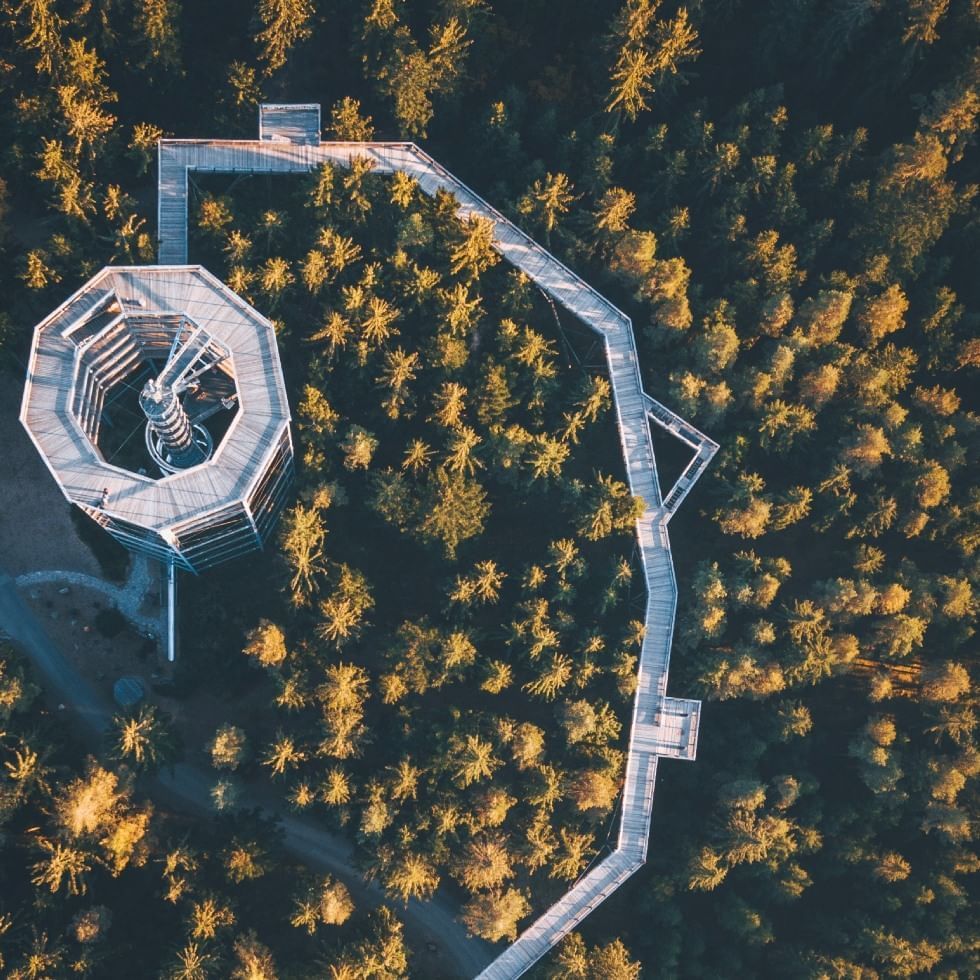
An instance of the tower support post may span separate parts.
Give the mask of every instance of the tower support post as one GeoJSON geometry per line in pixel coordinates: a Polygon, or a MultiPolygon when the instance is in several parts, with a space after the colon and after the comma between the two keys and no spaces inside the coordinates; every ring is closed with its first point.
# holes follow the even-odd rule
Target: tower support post
{"type": "Polygon", "coordinates": [[[172,663],[176,660],[176,609],[177,587],[177,571],[175,563],[172,559],[167,562],[167,660],[172,663]]]}

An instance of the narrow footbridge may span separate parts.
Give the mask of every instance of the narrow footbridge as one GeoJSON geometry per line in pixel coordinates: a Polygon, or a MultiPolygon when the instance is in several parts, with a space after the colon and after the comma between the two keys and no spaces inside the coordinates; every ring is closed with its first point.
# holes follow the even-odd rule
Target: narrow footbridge
{"type": "Polygon", "coordinates": [[[717,451],[719,445],[643,391],[631,319],[412,142],[321,142],[319,105],[270,105],[261,107],[259,140],[162,140],[159,144],[158,232],[160,265],[187,264],[188,180],[189,173],[306,173],[326,163],[348,167],[353,157],[370,159],[376,173],[405,172],[431,197],[442,189],[454,195],[461,219],[476,214],[494,221],[497,252],[601,337],[607,358],[619,433],[631,491],[645,501],[646,507],[636,526],[647,590],[645,633],[640,654],[617,845],[606,857],[596,861],[565,895],[539,917],[479,975],[479,980],[512,980],[527,971],[642,865],[647,853],[658,761],[662,758],[695,759],[701,702],[668,697],[666,691],[677,595],[667,524],[717,451]],[[649,424],[654,423],[689,446],[694,456],[673,487],[662,495],[649,424]]]}

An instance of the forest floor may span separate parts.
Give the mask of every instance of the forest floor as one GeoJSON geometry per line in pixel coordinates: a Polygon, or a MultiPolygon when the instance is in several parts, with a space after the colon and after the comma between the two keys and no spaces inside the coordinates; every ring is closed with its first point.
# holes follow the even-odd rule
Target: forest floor
{"type": "MultiPolygon", "coordinates": [[[[226,723],[240,726],[247,731],[253,744],[261,744],[263,736],[272,734],[272,726],[268,716],[269,690],[261,685],[234,697],[205,685],[196,685],[188,695],[170,695],[167,684],[173,675],[173,667],[165,659],[163,644],[149,639],[131,623],[109,639],[96,626],[97,614],[110,605],[105,596],[83,586],[52,583],[19,589],[25,601],[70,665],[107,702],[113,701],[112,686],[122,676],[136,677],[142,681],[149,700],[169,715],[182,743],[186,760],[191,765],[210,766],[209,744],[219,726],[226,723]]],[[[250,799],[267,785],[267,781],[260,772],[253,780],[240,780],[250,799]]]]}
{"type": "Polygon", "coordinates": [[[4,566],[13,577],[30,571],[53,569],[79,572],[100,577],[100,567],[90,549],[80,540],[71,519],[70,508],[19,420],[22,386],[14,382],[15,376],[5,375],[0,386],[0,454],[3,462],[0,468],[0,554],[4,566]]]}

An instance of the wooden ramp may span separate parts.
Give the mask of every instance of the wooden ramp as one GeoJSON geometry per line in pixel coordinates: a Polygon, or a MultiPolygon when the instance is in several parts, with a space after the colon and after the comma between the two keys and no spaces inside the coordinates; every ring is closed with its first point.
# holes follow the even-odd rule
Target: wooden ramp
{"type": "Polygon", "coordinates": [[[496,250],[601,337],[606,353],[620,439],[632,494],[642,497],[646,507],[636,526],[648,596],[621,809],[620,829],[616,848],[587,872],[560,900],[542,914],[479,975],[481,980],[511,980],[526,972],[644,863],[647,853],[658,760],[664,758],[695,759],[701,702],[666,697],[666,689],[677,596],[667,525],[719,446],[644,392],[631,322],[627,316],[418,147],[402,142],[322,143],[262,140],[258,141],[160,141],[159,258],[161,264],[187,261],[187,172],[308,173],[325,162],[348,167],[353,156],[371,159],[376,173],[404,172],[415,178],[426,195],[445,189],[457,199],[459,216],[479,215],[494,221],[496,250]],[[662,499],[649,425],[652,420],[689,445],[696,453],[675,486],[662,499]]]}

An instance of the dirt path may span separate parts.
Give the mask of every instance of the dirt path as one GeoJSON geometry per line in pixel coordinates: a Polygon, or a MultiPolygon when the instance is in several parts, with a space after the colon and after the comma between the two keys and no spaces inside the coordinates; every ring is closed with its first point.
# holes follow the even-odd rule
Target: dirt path
{"type": "Polygon", "coordinates": [[[132,625],[144,633],[160,639],[166,631],[166,617],[164,611],[151,614],[144,611],[147,597],[156,586],[159,565],[151,567],[150,561],[142,555],[134,555],[131,560],[130,570],[126,582],[121,586],[111,584],[98,577],[82,573],[55,569],[23,573],[15,577],[15,584],[21,589],[42,585],[76,586],[103,596],[110,606],[117,608],[132,625]]]}
{"type": "MultiPolygon", "coordinates": [[[[15,580],[0,567],[0,632],[6,633],[28,655],[52,695],[87,727],[93,749],[98,751],[101,735],[109,729],[114,710],[110,702],[100,695],[56,647],[17,590],[15,580]]],[[[475,977],[493,957],[488,944],[469,937],[453,916],[453,904],[446,896],[438,895],[428,903],[411,902],[406,908],[395,908],[406,927],[406,935],[413,948],[413,973],[426,979],[475,977]]],[[[356,902],[375,906],[384,900],[379,886],[365,882],[354,864],[352,846],[343,838],[326,832],[312,821],[279,813],[264,800],[265,809],[280,818],[286,849],[305,863],[332,872],[347,883],[356,902]]],[[[178,764],[171,773],[160,774],[155,781],[154,795],[199,813],[211,814],[210,790],[214,779],[208,772],[187,764],[178,764]]]]}

